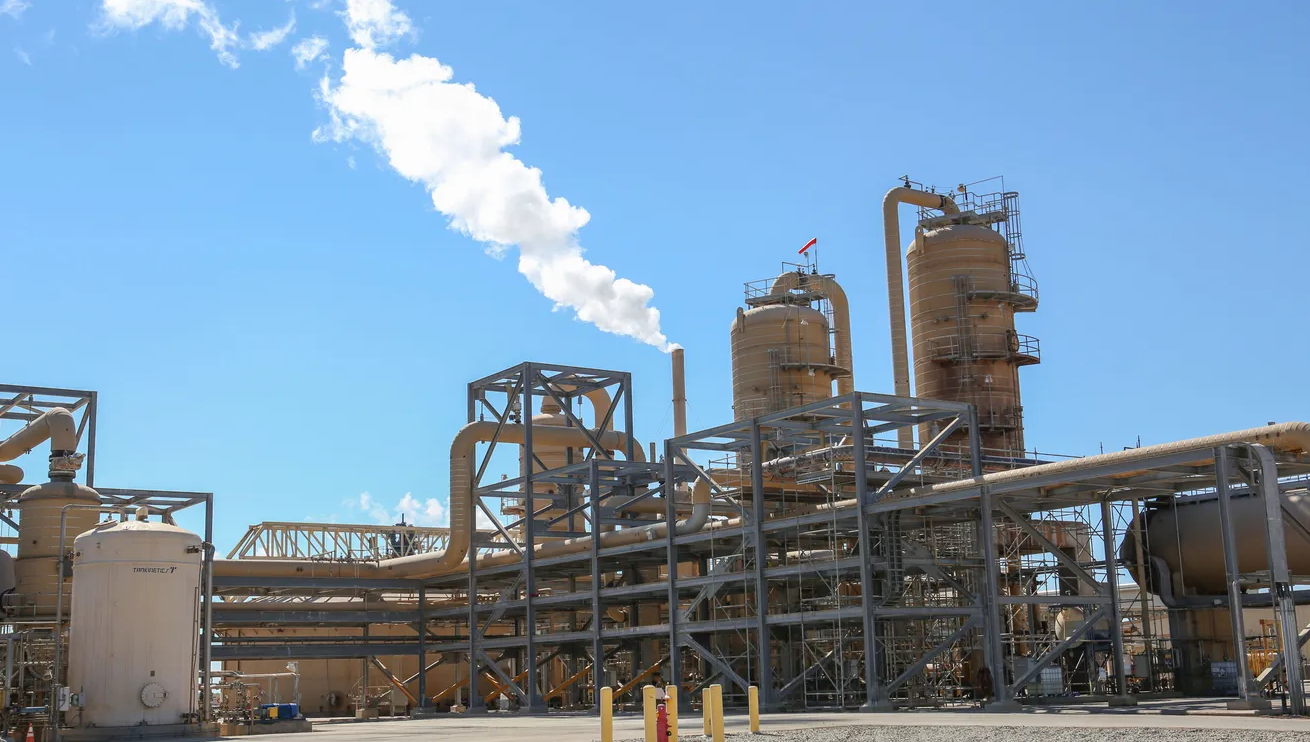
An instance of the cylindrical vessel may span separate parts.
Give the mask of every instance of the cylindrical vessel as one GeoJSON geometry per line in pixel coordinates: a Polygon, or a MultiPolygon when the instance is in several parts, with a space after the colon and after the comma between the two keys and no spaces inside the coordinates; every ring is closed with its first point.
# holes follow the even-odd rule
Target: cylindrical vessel
{"type": "Polygon", "coordinates": [[[838,370],[830,353],[829,326],[824,313],[807,306],[788,304],[772,304],[739,311],[731,329],[734,414],[736,420],[743,420],[832,397],[832,381],[838,370]]]}
{"type": "MultiPolygon", "coordinates": [[[[1175,594],[1223,596],[1228,593],[1217,498],[1189,503],[1183,502],[1143,513],[1145,524],[1143,539],[1147,554],[1164,561],[1177,583],[1174,587],[1175,594]]],[[[1239,573],[1250,574],[1268,570],[1264,501],[1256,495],[1231,498],[1231,513],[1239,573]]],[[[1289,570],[1296,575],[1310,574],[1310,543],[1293,533],[1310,528],[1310,494],[1303,492],[1283,493],[1283,517],[1287,534],[1285,540],[1289,570]]],[[[1136,541],[1131,529],[1119,547],[1122,562],[1136,573],[1137,558],[1136,541]]],[[[1134,575],[1139,584],[1149,584],[1149,576],[1134,575]]],[[[1153,592],[1159,592],[1159,586],[1150,585],[1153,592]]]]}
{"type": "MultiPolygon", "coordinates": [[[[65,478],[33,486],[19,496],[19,541],[15,565],[17,614],[21,618],[51,618],[55,616],[59,582],[58,568],[61,530],[61,515],[67,505],[97,505],[101,502],[97,492],[65,478]]],[[[71,548],[77,535],[95,526],[99,516],[94,508],[72,508],[67,511],[64,527],[66,548],[71,548]]],[[[70,586],[66,580],[63,592],[66,612],[70,595],[70,586]]]]}
{"type": "Polygon", "coordinates": [[[69,713],[70,723],[78,727],[108,727],[184,724],[198,708],[197,656],[199,636],[201,538],[177,526],[157,522],[131,521],[102,524],[75,539],[73,577],[75,590],[70,623],[68,682],[71,692],[81,696],[81,706],[69,713]]]}
{"type": "MultiPolygon", "coordinates": [[[[1030,309],[1035,300],[1013,288],[1009,246],[1002,234],[983,226],[956,224],[918,232],[907,254],[916,397],[971,403],[977,406],[983,452],[994,455],[1019,455],[1024,448],[1018,367],[1039,362],[1034,346],[1015,332],[1015,308],[1030,309]]],[[[961,431],[950,444],[967,445],[967,432],[961,431]]],[[[925,440],[935,433],[925,428],[920,435],[925,440]]]]}

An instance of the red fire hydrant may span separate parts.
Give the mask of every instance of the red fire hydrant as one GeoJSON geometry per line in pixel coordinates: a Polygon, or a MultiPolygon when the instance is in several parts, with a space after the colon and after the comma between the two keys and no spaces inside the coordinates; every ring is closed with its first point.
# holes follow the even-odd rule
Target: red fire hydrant
{"type": "Polygon", "coordinates": [[[661,688],[657,697],[657,722],[656,726],[657,740],[668,740],[670,735],[666,703],[666,699],[661,688]]]}

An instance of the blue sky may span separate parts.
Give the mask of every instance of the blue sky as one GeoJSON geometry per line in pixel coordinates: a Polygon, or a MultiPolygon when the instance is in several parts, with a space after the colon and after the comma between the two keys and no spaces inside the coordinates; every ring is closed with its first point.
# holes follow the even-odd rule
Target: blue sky
{"type": "MultiPolygon", "coordinates": [[[[1308,165],[1306,5],[1287,2],[1256,13],[1219,3],[880,6],[873,4],[690,3],[438,4],[397,1],[412,27],[376,52],[436,58],[521,122],[521,141],[507,150],[540,172],[546,190],[591,214],[577,234],[588,259],[653,290],[663,335],[687,348],[691,426],[708,427],[731,418],[727,329],[745,281],[770,276],[810,237],[819,236],[821,267],[836,274],[851,296],[857,387],[887,392],[890,382],[878,202],[901,174],[945,187],[998,175],[1022,194],[1025,240],[1044,303],[1019,329],[1042,339],[1043,364],[1022,372],[1029,446],[1075,455],[1287,420],[1308,419],[1305,276],[1310,274],[1310,237],[1298,221],[1308,165]]],[[[336,133],[320,81],[340,92],[343,56],[353,41],[336,2],[210,2],[225,29],[239,21],[231,66],[216,55],[196,13],[181,28],[113,26],[100,2],[0,1],[0,237],[8,326],[3,381],[96,389],[101,393],[98,483],[108,486],[215,491],[221,551],[251,522],[326,517],[367,521],[362,492],[389,510],[404,496],[445,500],[447,442],[463,420],[466,381],[527,359],[633,371],[640,439],[670,435],[668,357],[653,346],[581,322],[528,285],[512,250],[497,261],[472,237],[450,229],[422,184],[404,179],[369,142],[336,133]],[[315,35],[327,41],[326,56],[297,70],[291,46],[315,35]],[[266,51],[252,49],[248,33],[283,28],[294,12],[295,29],[266,51]]]]}

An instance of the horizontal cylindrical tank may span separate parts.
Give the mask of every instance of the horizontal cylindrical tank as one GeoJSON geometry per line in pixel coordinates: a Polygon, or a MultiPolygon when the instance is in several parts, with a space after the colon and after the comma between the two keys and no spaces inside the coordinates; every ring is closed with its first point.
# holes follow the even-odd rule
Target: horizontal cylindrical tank
{"type": "MultiPolygon", "coordinates": [[[[1031,301],[1012,287],[1009,246],[1005,237],[993,229],[973,224],[953,224],[918,232],[907,256],[916,397],[972,403],[977,406],[983,448],[995,455],[1016,455],[1024,450],[1018,367],[1037,362],[1037,357],[1015,331],[1015,308],[1031,301]]],[[[929,437],[934,431],[924,429],[920,436],[929,437]]],[[[967,434],[960,433],[959,439],[967,442],[967,434]]]]}
{"type": "Polygon", "coordinates": [[[731,347],[734,413],[736,420],[742,420],[832,397],[832,381],[838,372],[830,352],[828,321],[823,313],[808,306],[789,304],[772,304],[739,311],[731,329],[731,347]]]}
{"type": "MultiPolygon", "coordinates": [[[[1176,595],[1227,595],[1227,583],[1217,498],[1149,510],[1142,515],[1145,525],[1143,538],[1147,554],[1164,561],[1178,585],[1174,586],[1176,595]]],[[[1232,497],[1230,510],[1235,538],[1239,572],[1246,574],[1268,570],[1264,501],[1258,496],[1232,497]]],[[[1310,528],[1310,495],[1305,492],[1283,493],[1282,499],[1288,566],[1293,575],[1310,575],[1310,543],[1300,535],[1310,528]]],[[[1136,571],[1136,541],[1131,530],[1120,545],[1121,561],[1136,571]]],[[[1136,575],[1139,584],[1148,584],[1146,576],[1136,575]]]]}
{"type": "Polygon", "coordinates": [[[73,595],[69,643],[68,682],[71,692],[81,695],[82,706],[71,714],[70,722],[79,727],[107,727],[183,724],[198,706],[197,658],[200,599],[201,539],[195,534],[170,524],[142,521],[103,524],[79,536],[74,542],[73,595]]]}
{"type": "MultiPolygon", "coordinates": [[[[18,599],[17,614],[23,617],[51,617],[55,616],[59,582],[58,570],[61,529],[61,516],[66,505],[97,505],[101,502],[98,493],[69,479],[58,479],[26,489],[19,497],[19,539],[15,569],[18,599]]],[[[65,547],[70,547],[78,535],[95,526],[99,516],[95,509],[73,508],[66,512],[65,547]]],[[[66,582],[64,599],[67,606],[69,589],[66,582]]]]}

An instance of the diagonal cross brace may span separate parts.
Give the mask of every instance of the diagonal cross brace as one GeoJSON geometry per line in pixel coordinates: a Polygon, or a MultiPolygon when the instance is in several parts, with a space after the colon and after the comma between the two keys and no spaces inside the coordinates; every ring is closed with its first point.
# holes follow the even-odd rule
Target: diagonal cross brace
{"type": "Polygon", "coordinates": [[[1079,565],[1076,560],[1070,557],[1042,534],[1030,521],[1027,517],[1017,511],[1003,500],[998,498],[993,505],[1000,510],[1009,518],[1027,535],[1038,543],[1042,548],[1050,553],[1064,566],[1074,572],[1077,577],[1094,587],[1097,595],[1107,597],[1107,592],[1105,586],[1079,565]]]}

